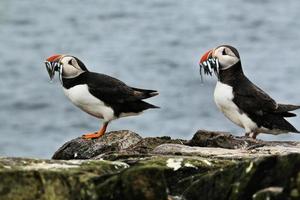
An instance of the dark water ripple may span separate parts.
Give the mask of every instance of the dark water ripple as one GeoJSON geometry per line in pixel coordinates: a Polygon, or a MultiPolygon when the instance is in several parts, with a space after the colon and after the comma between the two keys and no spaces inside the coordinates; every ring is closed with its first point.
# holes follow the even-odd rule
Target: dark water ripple
{"type": "MultiPolygon", "coordinates": [[[[213,101],[213,91],[215,80],[205,76],[205,82],[201,85],[197,63],[202,53],[211,48],[223,43],[232,44],[239,49],[246,74],[250,79],[268,92],[272,97],[281,102],[300,103],[299,82],[300,69],[298,59],[300,52],[300,2],[291,0],[283,1],[278,0],[266,1],[256,0],[248,1],[244,0],[222,1],[194,1],[186,0],[180,1],[164,0],[140,1],[136,0],[122,1],[113,0],[107,1],[90,0],[85,2],[68,0],[56,1],[43,1],[33,0],[29,1],[4,0],[0,2],[0,132],[0,156],[15,156],[48,157],[65,141],[87,132],[96,130],[100,126],[100,121],[83,113],[69,102],[64,95],[57,80],[50,84],[42,62],[45,58],[55,53],[67,53],[75,55],[82,59],[91,70],[108,74],[116,77],[133,86],[158,89],[161,95],[148,101],[163,107],[159,110],[146,112],[142,116],[123,119],[113,122],[109,130],[130,129],[147,136],[170,135],[174,137],[190,138],[197,129],[226,130],[242,135],[243,130],[230,123],[217,109],[213,101]]],[[[265,139],[300,140],[294,133],[276,137],[265,135],[259,137],[265,139]]],[[[289,120],[300,130],[300,117],[289,120]]]]}

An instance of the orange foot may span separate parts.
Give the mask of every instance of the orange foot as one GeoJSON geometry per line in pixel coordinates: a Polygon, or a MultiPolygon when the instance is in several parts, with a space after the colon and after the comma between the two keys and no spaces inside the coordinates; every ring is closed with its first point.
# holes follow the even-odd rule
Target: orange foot
{"type": "Polygon", "coordinates": [[[101,134],[101,131],[100,133],[98,132],[94,132],[96,133],[86,134],[82,135],[82,138],[85,139],[94,139],[99,138],[105,134],[101,134]]]}
{"type": "Polygon", "coordinates": [[[106,131],[107,125],[108,127],[108,122],[105,122],[99,131],[91,134],[86,134],[82,136],[82,138],[87,139],[94,139],[102,137],[106,131]]]}

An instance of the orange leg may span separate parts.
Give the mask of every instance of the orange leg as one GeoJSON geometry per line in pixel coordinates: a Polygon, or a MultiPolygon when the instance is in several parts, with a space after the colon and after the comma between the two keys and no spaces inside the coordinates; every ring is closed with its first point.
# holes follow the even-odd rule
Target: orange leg
{"type": "Polygon", "coordinates": [[[82,137],[82,138],[87,139],[94,139],[102,137],[106,131],[107,125],[108,127],[108,122],[105,122],[101,128],[100,127],[99,131],[91,134],[84,134],[82,137]]]}

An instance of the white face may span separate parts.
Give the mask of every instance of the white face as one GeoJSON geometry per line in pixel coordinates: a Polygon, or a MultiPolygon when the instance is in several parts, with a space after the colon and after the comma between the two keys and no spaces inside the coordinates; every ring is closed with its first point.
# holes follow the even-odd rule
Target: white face
{"type": "Polygon", "coordinates": [[[217,47],[213,52],[213,54],[212,56],[218,59],[220,66],[220,70],[224,70],[229,68],[235,64],[240,60],[232,51],[231,49],[225,46],[219,46],[221,47],[217,47]]]}
{"type": "Polygon", "coordinates": [[[80,67],[77,62],[75,58],[71,56],[66,55],[61,58],[60,61],[59,61],[62,67],[62,71],[64,79],[65,78],[73,78],[79,75],[84,72],[80,67]]]}

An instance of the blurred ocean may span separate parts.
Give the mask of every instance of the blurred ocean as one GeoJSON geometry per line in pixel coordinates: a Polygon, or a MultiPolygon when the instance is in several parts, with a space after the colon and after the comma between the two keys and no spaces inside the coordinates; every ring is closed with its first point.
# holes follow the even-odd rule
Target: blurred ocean
{"type": "MultiPolygon", "coordinates": [[[[205,77],[203,85],[200,81],[198,62],[201,55],[207,50],[223,43],[234,45],[239,50],[246,75],[278,101],[300,104],[300,66],[298,61],[300,53],[300,2],[291,0],[251,0],[214,1],[192,0],[130,0],[126,1],[112,0],[108,1],[102,0],[58,0],[47,1],[33,0],[0,0],[0,156],[23,156],[49,158],[57,148],[67,141],[88,132],[95,131],[100,127],[100,121],[79,110],[68,101],[63,93],[58,79],[51,84],[43,62],[45,58],[56,53],[65,53],[74,55],[81,59],[91,71],[101,72],[115,77],[132,86],[159,90],[160,95],[148,101],[162,107],[160,110],[150,110],[139,116],[120,119],[111,123],[108,130],[130,129],[144,136],[161,136],[166,135],[188,139],[199,129],[231,131],[237,135],[243,135],[244,131],[227,120],[217,109],[212,99],[216,78],[205,77]]],[[[278,136],[260,135],[259,138],[269,140],[300,140],[300,135],[288,134],[278,136]]],[[[300,116],[289,120],[300,130],[300,116]]]]}

